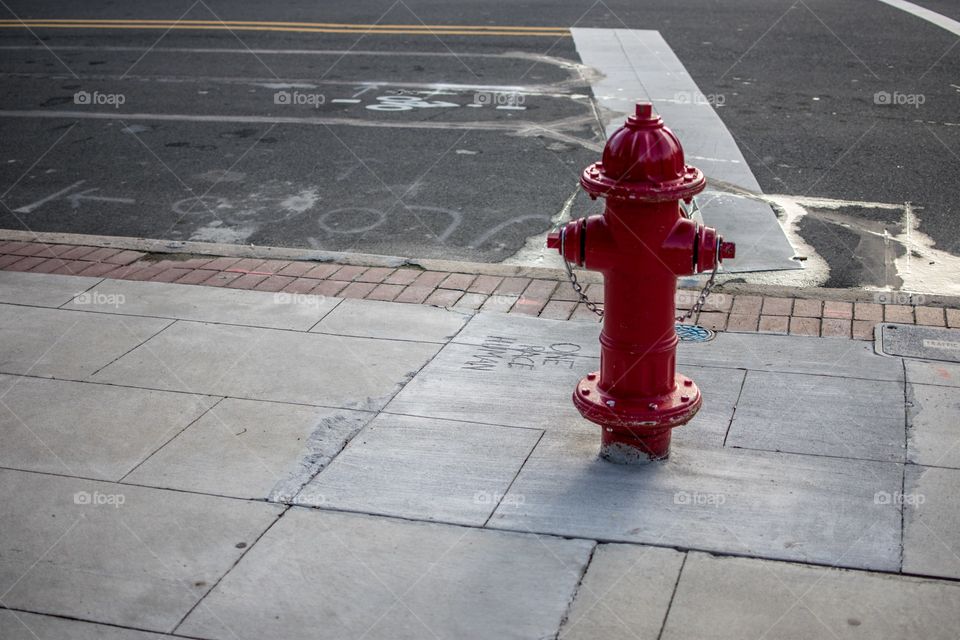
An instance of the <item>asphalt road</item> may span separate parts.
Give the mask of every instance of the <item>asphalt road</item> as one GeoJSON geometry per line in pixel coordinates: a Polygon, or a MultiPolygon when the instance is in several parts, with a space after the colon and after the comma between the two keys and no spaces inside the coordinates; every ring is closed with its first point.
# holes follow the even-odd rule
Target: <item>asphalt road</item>
{"type": "MultiPolygon", "coordinates": [[[[577,27],[658,29],[706,95],[723,96],[718,111],[765,192],[852,201],[845,209],[811,209],[799,228],[802,236],[831,266],[828,286],[897,285],[888,263],[907,250],[888,238],[904,235],[904,217],[868,203],[910,204],[911,219],[945,259],[960,254],[960,236],[954,230],[960,180],[960,79],[954,77],[960,58],[956,35],[876,0],[661,0],[593,2],[359,2],[323,5],[302,1],[274,5],[234,0],[227,2],[141,2],[134,5],[78,5],[62,1],[9,3],[10,11],[24,21],[47,18],[268,21],[403,25],[462,25],[468,32],[343,33],[246,30],[0,28],[0,135],[5,143],[0,161],[0,226],[35,230],[239,242],[489,261],[505,260],[522,248],[527,238],[545,231],[575,192],[577,171],[597,158],[603,132],[571,37],[527,30],[508,35],[478,34],[476,27],[577,27]],[[75,104],[76,92],[97,93],[102,104],[75,104]],[[459,85],[442,93],[430,88],[436,83],[459,85]]],[[[959,20],[954,3],[926,0],[917,3],[959,20]]],[[[574,215],[593,210],[583,198],[573,201],[574,215]]]]}

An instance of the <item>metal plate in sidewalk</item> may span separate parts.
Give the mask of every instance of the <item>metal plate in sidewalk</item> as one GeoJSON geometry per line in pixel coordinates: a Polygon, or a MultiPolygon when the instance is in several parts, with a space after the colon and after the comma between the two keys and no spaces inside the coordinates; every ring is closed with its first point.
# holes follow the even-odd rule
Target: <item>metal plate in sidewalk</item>
{"type": "Polygon", "coordinates": [[[876,330],[876,347],[878,352],[886,355],[931,360],[935,360],[960,363],[960,330],[943,328],[900,324],[881,323],[876,330]]]}

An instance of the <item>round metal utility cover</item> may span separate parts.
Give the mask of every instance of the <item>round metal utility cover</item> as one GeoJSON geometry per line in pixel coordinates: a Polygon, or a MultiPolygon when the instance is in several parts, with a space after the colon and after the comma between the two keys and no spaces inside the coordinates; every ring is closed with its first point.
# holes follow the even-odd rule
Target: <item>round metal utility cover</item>
{"type": "Polygon", "coordinates": [[[683,342],[706,342],[712,340],[715,336],[715,332],[704,327],[698,325],[676,324],[675,327],[678,338],[683,342]]]}

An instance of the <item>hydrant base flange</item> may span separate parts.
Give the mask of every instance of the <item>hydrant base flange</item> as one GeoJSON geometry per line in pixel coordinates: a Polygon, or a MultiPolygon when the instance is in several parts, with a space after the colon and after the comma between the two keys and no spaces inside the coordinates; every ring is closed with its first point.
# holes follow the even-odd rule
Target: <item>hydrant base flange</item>
{"type": "Polygon", "coordinates": [[[674,390],[661,396],[628,400],[608,395],[599,388],[600,374],[596,372],[588,375],[580,381],[573,393],[573,402],[584,418],[601,426],[603,434],[601,456],[605,451],[610,454],[603,457],[620,462],[631,462],[631,449],[636,455],[636,461],[664,459],[668,456],[671,430],[690,421],[699,410],[702,402],[701,394],[696,384],[690,379],[678,373],[674,390]]]}

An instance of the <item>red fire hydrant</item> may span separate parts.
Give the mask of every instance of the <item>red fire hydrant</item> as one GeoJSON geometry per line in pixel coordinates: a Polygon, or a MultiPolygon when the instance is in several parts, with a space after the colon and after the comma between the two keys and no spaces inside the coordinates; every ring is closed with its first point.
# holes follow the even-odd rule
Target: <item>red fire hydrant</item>
{"type": "Polygon", "coordinates": [[[601,456],[614,462],[631,463],[668,458],[671,430],[692,420],[702,404],[700,391],[692,380],[676,372],[675,296],[678,277],[712,271],[723,258],[734,258],[735,244],[724,242],[715,229],[704,226],[687,217],[679,205],[704,189],[707,183],[701,171],[685,164],[680,142],[648,103],[640,103],[624,125],[609,137],[601,161],[586,168],[579,181],[592,198],[606,197],[604,214],[571,221],[548,237],[548,247],[555,248],[572,264],[603,273],[605,309],[601,337],[601,369],[579,381],[572,398],[581,415],[602,427],[601,456]]]}

